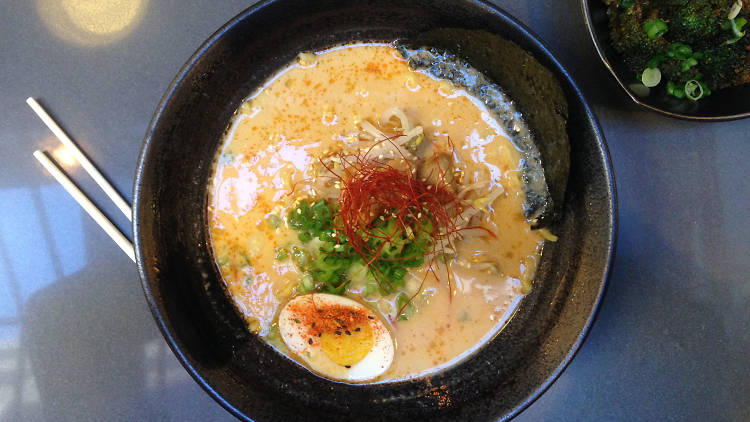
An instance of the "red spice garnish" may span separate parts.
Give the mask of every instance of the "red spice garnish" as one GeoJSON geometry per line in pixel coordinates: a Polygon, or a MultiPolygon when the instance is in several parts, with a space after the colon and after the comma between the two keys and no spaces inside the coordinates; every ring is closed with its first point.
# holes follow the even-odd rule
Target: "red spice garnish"
{"type": "MultiPolygon", "coordinates": [[[[404,231],[418,221],[429,219],[435,228],[441,227],[450,228],[455,226],[454,219],[450,217],[447,209],[455,204],[455,196],[443,186],[431,186],[413,177],[410,171],[396,169],[388,164],[376,161],[367,161],[356,155],[356,161],[348,162],[344,170],[345,174],[339,178],[342,185],[342,191],[339,201],[339,216],[342,229],[354,249],[360,253],[365,251],[368,247],[366,239],[376,235],[371,230],[383,220],[377,221],[381,216],[385,219],[395,218],[404,231]]],[[[438,230],[432,232],[437,236],[438,230]]],[[[369,250],[370,254],[377,252],[369,250]]]]}
{"type": "MultiPolygon", "coordinates": [[[[367,157],[369,152],[383,142],[392,142],[402,134],[378,142],[366,152],[349,156],[339,155],[343,169],[338,174],[321,160],[322,165],[333,174],[341,185],[341,193],[338,202],[337,232],[346,236],[351,247],[371,269],[377,272],[377,268],[369,265],[381,258],[383,242],[377,251],[368,244],[368,239],[379,237],[390,241],[372,230],[387,219],[395,219],[402,230],[406,232],[418,230],[422,221],[429,220],[433,228],[431,233],[433,250],[428,252],[430,261],[429,270],[434,273],[433,266],[437,252],[442,252],[446,242],[460,230],[457,225],[462,206],[459,199],[446,181],[446,169],[442,169],[436,152],[428,160],[433,160],[438,173],[436,178],[426,177],[434,183],[414,177],[416,172],[407,159],[402,159],[406,169],[399,169],[388,163],[367,157]]],[[[452,290],[451,274],[448,270],[448,288],[452,290]]],[[[376,277],[377,283],[388,282],[384,277],[376,277]]],[[[399,316],[416,294],[398,311],[399,316]]],[[[448,146],[451,152],[455,152],[449,139],[448,146]]]]}
{"type": "Polygon", "coordinates": [[[373,62],[369,62],[365,68],[365,72],[366,71],[370,73],[380,73],[381,71],[379,65],[373,62]]]}
{"type": "Polygon", "coordinates": [[[346,331],[369,323],[368,318],[370,311],[364,308],[360,308],[338,304],[325,304],[325,306],[318,307],[313,300],[297,301],[289,304],[290,310],[290,314],[300,319],[299,323],[309,331],[305,335],[319,337],[324,333],[335,334],[340,335],[346,331]]]}

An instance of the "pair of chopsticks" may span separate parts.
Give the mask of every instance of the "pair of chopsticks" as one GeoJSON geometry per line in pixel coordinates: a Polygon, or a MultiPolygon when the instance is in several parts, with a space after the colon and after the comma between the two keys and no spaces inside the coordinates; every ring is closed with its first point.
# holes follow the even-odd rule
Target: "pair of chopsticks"
{"type": "MultiPolygon", "coordinates": [[[[63,187],[128,256],[131,260],[135,261],[134,249],[132,243],[122,233],[91,201],[71,180],[54,160],[46,151],[37,150],[32,154],[42,165],[63,187]]],[[[60,127],[34,98],[30,97],[25,101],[68,150],[97,184],[128,219],[132,222],[132,211],[130,206],[98,170],[60,127]]]]}

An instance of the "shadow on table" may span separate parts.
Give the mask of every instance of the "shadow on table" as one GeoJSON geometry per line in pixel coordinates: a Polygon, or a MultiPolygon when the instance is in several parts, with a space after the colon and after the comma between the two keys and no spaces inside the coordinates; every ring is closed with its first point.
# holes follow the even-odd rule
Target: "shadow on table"
{"type": "Polygon", "coordinates": [[[23,316],[21,354],[25,353],[32,377],[26,376],[14,381],[18,390],[24,389],[23,399],[11,404],[0,417],[0,421],[37,420],[76,421],[91,420],[122,421],[145,420],[212,420],[229,416],[195,385],[168,349],[152,320],[134,271],[128,271],[128,277],[113,276],[112,267],[88,265],[84,270],[62,279],[35,292],[25,303],[23,316]],[[28,400],[35,388],[38,393],[38,400],[28,400]]]}
{"type": "Polygon", "coordinates": [[[136,279],[129,275],[127,279],[114,278],[111,268],[88,265],[84,270],[56,282],[34,293],[25,304],[22,331],[23,344],[44,412],[43,417],[50,420],[109,420],[142,419],[153,413],[142,399],[147,390],[144,381],[152,363],[145,359],[145,346],[158,335],[155,329],[143,329],[152,324],[136,279]]]}

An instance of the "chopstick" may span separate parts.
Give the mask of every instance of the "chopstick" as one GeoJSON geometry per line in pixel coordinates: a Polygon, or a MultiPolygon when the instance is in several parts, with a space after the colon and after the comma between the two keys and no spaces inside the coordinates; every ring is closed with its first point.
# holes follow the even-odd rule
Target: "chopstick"
{"type": "Polygon", "coordinates": [[[97,184],[128,219],[132,222],[132,211],[130,206],[90,161],[53,119],[49,115],[44,109],[33,97],[29,97],[25,101],[45,124],[55,135],[70,151],[83,168],[94,180],[97,184]]]}
{"type": "MultiPolygon", "coordinates": [[[[67,176],[54,160],[45,151],[37,150],[32,154],[53,177],[76,201],[94,220],[131,260],[135,262],[134,246],[122,233],[67,176]]],[[[82,167],[94,180],[97,184],[128,219],[132,222],[132,211],[130,206],[111,185],[60,127],[33,97],[28,97],[26,102],[38,116],[72,154],[82,167]]]]}
{"type": "Polygon", "coordinates": [[[46,153],[40,150],[36,150],[33,155],[42,165],[63,187],[78,203],[128,256],[135,263],[134,249],[132,244],[90,200],[62,171],[53,160],[50,159],[46,153]]]}

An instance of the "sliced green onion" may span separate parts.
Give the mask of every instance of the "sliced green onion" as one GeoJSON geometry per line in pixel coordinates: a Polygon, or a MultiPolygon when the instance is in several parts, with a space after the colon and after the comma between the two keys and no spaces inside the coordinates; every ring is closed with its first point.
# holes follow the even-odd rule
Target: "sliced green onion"
{"type": "Polygon", "coordinates": [[[394,280],[399,281],[403,280],[407,272],[407,270],[403,267],[395,267],[392,272],[392,276],[394,280]]]}
{"type": "Polygon", "coordinates": [[[226,152],[222,154],[221,154],[219,158],[219,164],[227,164],[232,162],[235,158],[235,154],[231,152],[226,152]]]}
{"type": "Polygon", "coordinates": [[[313,278],[308,274],[307,274],[302,277],[300,282],[298,286],[298,290],[302,293],[306,293],[310,292],[315,289],[315,286],[313,278]]]}
{"type": "Polygon", "coordinates": [[[744,32],[740,32],[747,23],[747,19],[743,17],[739,17],[741,18],[734,19],[733,21],[736,28],[736,32],[733,30],[737,36],[744,36],[745,34],[744,32]]]}
{"type": "MultiPolygon", "coordinates": [[[[277,259],[285,259],[290,256],[300,269],[312,278],[313,285],[301,286],[301,290],[317,289],[336,294],[342,294],[350,284],[361,286],[367,277],[369,286],[365,295],[372,294],[374,288],[379,289],[382,295],[393,293],[405,284],[407,269],[423,265],[427,252],[433,249],[432,226],[429,220],[413,222],[405,226],[396,219],[381,216],[377,225],[368,233],[362,233],[365,252],[378,251],[370,256],[360,256],[348,242],[345,235],[336,229],[337,207],[324,200],[313,201],[303,200],[294,208],[289,210],[286,215],[287,224],[296,231],[299,239],[306,247],[286,247],[283,253],[278,252],[277,259]],[[356,272],[353,265],[360,269],[361,274],[355,277],[356,272]]],[[[273,223],[269,216],[269,224],[273,223]]]]}
{"type": "Polygon", "coordinates": [[[667,92],[669,95],[673,95],[674,91],[675,87],[676,89],[676,85],[673,81],[669,80],[667,84],[667,92]]]}
{"type": "Polygon", "coordinates": [[[667,58],[662,54],[658,54],[648,61],[646,65],[647,68],[657,68],[661,62],[665,60],[667,58]]]}
{"type": "Polygon", "coordinates": [[[251,266],[251,262],[250,258],[246,252],[240,249],[239,254],[242,258],[246,266],[251,266]]]}
{"type": "Polygon", "coordinates": [[[747,21],[743,18],[738,18],[740,19],[734,20],[735,19],[730,20],[730,27],[736,39],[737,38],[738,39],[745,35],[745,33],[740,31],[746,22],[747,21]]]}
{"type": "Polygon", "coordinates": [[[660,19],[656,18],[648,21],[643,24],[643,29],[646,33],[649,39],[655,39],[661,36],[666,33],[668,28],[666,23],[660,19]]]}
{"type": "Polygon", "coordinates": [[[685,83],[684,91],[685,95],[690,99],[694,101],[698,100],[704,96],[704,92],[703,87],[697,80],[690,80],[685,83]]]}
{"type": "Polygon", "coordinates": [[[735,2],[730,9],[728,16],[728,19],[732,20],[732,19],[736,18],[740,11],[741,11],[743,4],[742,0],[736,0],[735,2]]]}
{"type": "Polygon", "coordinates": [[[465,310],[463,310],[460,315],[459,320],[460,322],[464,322],[468,321],[469,317],[468,312],[465,310]]]}
{"type": "Polygon", "coordinates": [[[377,283],[378,282],[372,281],[368,281],[365,286],[363,293],[364,297],[368,297],[378,291],[379,291],[379,287],[377,283]]]}
{"type": "Polygon", "coordinates": [[[693,54],[692,47],[686,44],[680,43],[672,43],[667,51],[667,55],[680,60],[684,60],[690,58],[693,54]]]}
{"type": "Polygon", "coordinates": [[[667,84],[667,93],[677,98],[683,98],[686,96],[682,87],[678,87],[673,81],[668,81],[667,84]]]}
{"type": "Polygon", "coordinates": [[[692,67],[698,64],[697,60],[691,57],[687,59],[683,61],[682,60],[681,69],[682,71],[686,71],[690,69],[692,67]]]}
{"type": "Polygon", "coordinates": [[[726,41],[725,44],[734,44],[744,36],[746,32],[742,32],[741,30],[747,22],[746,18],[741,17],[736,19],[731,19],[727,22],[729,22],[729,26],[733,32],[734,38],[726,41]]]}
{"type": "Polygon", "coordinates": [[[310,256],[308,252],[304,249],[294,246],[292,249],[292,255],[295,262],[299,268],[303,270],[307,269],[310,263],[310,256]]]}
{"type": "Polygon", "coordinates": [[[282,221],[280,217],[276,215],[272,214],[268,216],[267,215],[266,221],[269,226],[273,228],[278,228],[281,224],[282,221]]]}
{"type": "Polygon", "coordinates": [[[284,248],[278,248],[276,254],[275,259],[280,261],[285,259],[288,258],[288,253],[286,249],[284,248]]]}
{"type": "Polygon", "coordinates": [[[404,308],[401,312],[397,318],[397,320],[401,321],[405,321],[409,319],[410,315],[413,314],[416,309],[413,303],[411,303],[409,295],[402,293],[397,296],[396,303],[399,309],[404,308]]]}
{"type": "Polygon", "coordinates": [[[661,71],[657,68],[648,68],[643,71],[641,76],[641,80],[643,84],[647,87],[653,87],[659,84],[661,80],[661,71]]]}
{"type": "Polygon", "coordinates": [[[677,56],[682,59],[690,57],[692,54],[692,49],[689,45],[682,44],[678,46],[677,51],[677,56]]]}

